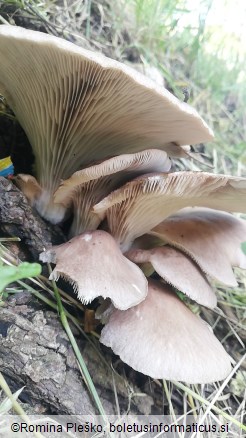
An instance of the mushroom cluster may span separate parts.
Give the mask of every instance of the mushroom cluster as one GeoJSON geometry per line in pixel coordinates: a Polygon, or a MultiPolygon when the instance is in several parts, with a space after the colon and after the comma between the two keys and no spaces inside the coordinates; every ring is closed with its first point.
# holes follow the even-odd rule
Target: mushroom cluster
{"type": "Polygon", "coordinates": [[[69,239],[65,244],[48,249],[39,257],[56,265],[51,275],[51,279],[58,280],[61,276],[71,283],[82,303],[88,303],[100,296],[111,303],[98,312],[105,323],[101,336],[101,342],[109,347],[134,369],[152,377],[185,381],[189,383],[205,383],[223,379],[230,373],[231,359],[206,323],[192,312],[176,293],[176,289],[202,305],[214,308],[217,302],[210,278],[232,287],[237,284],[232,267],[246,268],[246,257],[241,250],[241,244],[246,238],[246,222],[233,216],[232,212],[246,212],[246,179],[193,171],[172,172],[171,158],[193,156],[188,145],[213,139],[213,133],[193,108],[180,101],[163,88],[123,64],[85,50],[59,38],[13,26],[0,25],[0,89],[28,136],[35,158],[35,175],[16,175],[16,182],[42,216],[57,224],[72,214],[72,222],[69,239]]]}

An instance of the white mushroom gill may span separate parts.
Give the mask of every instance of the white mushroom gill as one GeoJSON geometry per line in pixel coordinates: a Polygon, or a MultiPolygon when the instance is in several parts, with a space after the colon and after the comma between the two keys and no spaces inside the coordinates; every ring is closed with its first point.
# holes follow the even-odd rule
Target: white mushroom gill
{"type": "Polygon", "coordinates": [[[219,342],[214,336],[210,327],[190,312],[171,289],[160,281],[154,283],[150,279],[148,297],[143,274],[140,269],[134,270],[134,264],[151,263],[154,270],[166,281],[195,301],[212,309],[216,304],[216,296],[203,271],[211,275],[209,256],[215,245],[213,264],[214,272],[224,264],[224,269],[218,280],[224,281],[232,275],[232,266],[239,265],[246,268],[246,258],[241,254],[240,243],[245,239],[246,229],[245,222],[227,213],[206,208],[186,208],[172,216],[167,217],[170,213],[188,205],[198,204],[245,211],[245,205],[243,201],[245,197],[244,179],[193,172],[176,173],[141,176],[112,193],[95,206],[101,216],[107,218],[110,234],[103,231],[86,232],[59,248],[53,248],[51,254],[56,253],[56,266],[54,270],[54,277],[58,273],[76,282],[79,297],[83,302],[87,302],[99,296],[110,298],[116,310],[111,309],[103,319],[106,324],[102,332],[101,341],[135,369],[156,378],[176,379],[192,383],[203,383],[223,379],[231,370],[231,360],[219,342]],[[135,248],[122,255],[119,248],[121,237],[127,236],[127,246],[139,235],[143,234],[147,231],[150,235],[146,240],[146,236],[136,241],[135,248]],[[139,210],[138,197],[142,198],[145,203],[144,210],[139,210]],[[153,229],[149,229],[154,222],[167,218],[153,229]],[[137,249],[137,245],[143,245],[147,239],[147,249],[137,249]],[[143,338],[145,339],[144,350],[140,344],[143,338]],[[142,352],[146,356],[152,360],[143,360],[142,352]],[[88,243],[87,238],[88,233],[92,238],[88,243]],[[132,261],[128,266],[126,256],[132,261]],[[166,245],[167,242],[179,250],[166,245]]]}
{"type": "Polygon", "coordinates": [[[70,237],[80,234],[88,229],[93,230],[97,229],[101,221],[101,216],[92,211],[93,206],[100,201],[107,195],[122,184],[143,173],[154,171],[168,172],[172,164],[165,151],[150,149],[134,154],[125,154],[105,160],[100,163],[76,172],[67,180],[63,181],[54,196],[55,205],[67,207],[71,206],[74,212],[73,220],[70,231],[70,237]]]}
{"type": "Polygon", "coordinates": [[[194,109],[179,100],[166,90],[127,66],[98,54],[87,51],[71,43],[56,37],[14,26],[0,25],[0,90],[13,110],[26,133],[32,146],[35,158],[36,176],[39,185],[49,194],[46,205],[43,198],[38,205],[40,213],[45,217],[55,222],[55,215],[52,211],[53,195],[62,180],[70,178],[73,173],[86,166],[96,159],[100,160],[124,153],[133,153],[151,147],[166,150],[170,156],[181,155],[185,153],[181,146],[211,140],[214,135],[194,109]]]}
{"type": "Polygon", "coordinates": [[[163,174],[143,175],[128,183],[112,193],[96,205],[93,210],[96,213],[106,217],[112,234],[121,246],[123,252],[126,252],[136,238],[148,232],[165,219],[179,210],[189,206],[200,206],[229,211],[246,213],[246,205],[245,201],[246,193],[246,189],[243,183],[246,179],[242,178],[211,174],[204,172],[182,172],[163,174]]]}

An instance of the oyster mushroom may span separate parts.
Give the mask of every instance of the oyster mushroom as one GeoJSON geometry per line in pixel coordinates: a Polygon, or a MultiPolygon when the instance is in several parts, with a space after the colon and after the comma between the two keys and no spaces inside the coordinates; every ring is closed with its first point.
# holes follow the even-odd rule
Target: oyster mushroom
{"type": "Polygon", "coordinates": [[[186,150],[180,146],[211,140],[213,136],[211,131],[195,110],[185,103],[181,102],[166,90],[127,66],[98,54],[88,51],[57,37],[15,26],[0,25],[0,89],[26,133],[33,149],[37,182],[42,190],[35,200],[35,204],[40,214],[55,223],[61,221],[65,213],[64,209],[53,201],[53,195],[62,180],[69,178],[76,171],[91,164],[95,159],[99,160],[124,153],[133,153],[151,147],[164,150],[171,156],[187,156],[186,150]]]}
{"type": "MultiPolygon", "coordinates": [[[[205,273],[220,282],[228,286],[237,286],[237,282],[232,270],[232,266],[239,267],[246,270],[246,257],[241,248],[241,243],[245,240],[246,232],[246,221],[235,217],[227,213],[204,208],[189,208],[179,212],[175,215],[171,216],[151,230],[150,234],[159,238],[173,246],[180,249],[190,256],[205,273]]],[[[228,206],[230,209],[230,197],[228,197],[228,206]]],[[[245,204],[241,206],[240,210],[244,209],[245,204]]]]}
{"type": "Polygon", "coordinates": [[[171,166],[171,162],[165,151],[150,149],[134,154],[123,154],[104,161],[76,172],[68,179],[62,182],[62,183],[54,195],[54,200],[57,204],[62,205],[67,209],[71,203],[73,214],[73,221],[70,232],[70,236],[75,236],[87,230],[95,230],[100,223],[101,219],[99,215],[92,211],[92,207],[106,196],[112,191],[124,183],[140,174],[153,171],[168,172],[171,166]]]}
{"type": "Polygon", "coordinates": [[[121,247],[123,252],[126,252],[136,238],[148,232],[169,216],[182,209],[188,206],[200,206],[223,210],[238,212],[246,212],[246,205],[245,201],[246,193],[246,179],[244,178],[210,174],[205,172],[184,172],[152,174],[146,175],[137,178],[111,193],[110,195],[94,206],[94,212],[100,215],[107,218],[110,231],[121,247]]]}
{"type": "MultiPolygon", "coordinates": [[[[168,286],[150,280],[148,296],[145,275],[132,261],[139,263],[148,261],[163,278],[182,290],[193,299],[209,307],[215,306],[216,298],[203,273],[203,266],[195,263],[196,259],[190,260],[188,251],[178,247],[182,252],[167,246],[138,253],[132,247],[137,237],[149,233],[148,239],[153,239],[158,246],[167,242],[161,229],[152,227],[178,210],[190,205],[204,205],[245,211],[246,179],[191,172],[151,174],[139,177],[113,192],[94,207],[95,213],[108,220],[108,232],[100,230],[84,233],[73,238],[70,242],[50,250],[42,256],[43,261],[53,261],[57,264],[50,278],[65,277],[78,288],[78,295],[85,303],[99,296],[110,299],[118,309],[111,310],[107,316],[109,320],[102,332],[102,342],[108,346],[126,362],[135,369],[153,377],[180,380],[192,383],[204,383],[222,379],[230,372],[230,358],[212,333],[208,325],[192,313],[168,286]],[[203,294],[199,294],[191,283],[192,277],[203,294]],[[144,349],[140,342],[141,338],[145,340],[144,349]],[[56,259],[52,260],[52,252],[56,259]]],[[[197,228],[197,247],[199,241],[201,248],[205,240],[211,237],[213,243],[226,253],[231,250],[234,255],[226,261],[229,268],[240,258],[238,251],[240,239],[244,240],[245,232],[245,223],[229,214],[214,210],[193,208],[182,210],[185,231],[185,213],[190,211],[197,215],[203,225],[197,228]],[[214,231],[220,227],[223,231],[216,241],[213,237],[214,231]],[[236,232],[236,242],[232,245],[232,235],[236,232]],[[211,233],[206,232],[206,227],[212,229],[211,233]]],[[[181,239],[182,222],[180,218],[176,231],[181,239]]],[[[184,240],[189,240],[188,234],[184,240]]]]}
{"type": "Polygon", "coordinates": [[[122,254],[115,241],[109,234],[102,230],[98,230],[93,232],[87,232],[75,237],[66,243],[53,248],[41,254],[40,259],[44,262],[52,262],[57,264],[49,279],[57,280],[61,277],[71,283],[80,300],[87,304],[99,296],[110,299],[117,308],[124,310],[141,302],[147,296],[147,281],[142,271],[122,254]]]}
{"type": "Polygon", "coordinates": [[[193,300],[202,305],[213,308],[217,305],[217,300],[216,296],[211,286],[203,273],[189,257],[178,250],[167,245],[155,248],[149,250],[137,249],[139,250],[134,249],[125,254],[133,263],[142,264],[151,263],[154,269],[166,282],[170,284],[193,300]]]}
{"type": "Polygon", "coordinates": [[[231,359],[214,335],[207,323],[191,312],[170,288],[166,285],[150,280],[147,298],[140,304],[125,311],[115,310],[111,311],[108,322],[102,330],[100,341],[105,345],[111,348],[126,363],[136,370],[153,378],[164,378],[170,380],[184,381],[188,383],[207,383],[224,379],[229,373],[231,369],[231,359]]]}

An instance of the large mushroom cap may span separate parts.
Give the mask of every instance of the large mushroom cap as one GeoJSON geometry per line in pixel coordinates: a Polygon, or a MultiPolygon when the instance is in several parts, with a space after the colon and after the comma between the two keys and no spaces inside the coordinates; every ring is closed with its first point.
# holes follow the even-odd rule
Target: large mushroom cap
{"type": "Polygon", "coordinates": [[[139,151],[151,147],[167,150],[170,155],[179,155],[184,152],[179,146],[211,140],[213,136],[211,131],[195,110],[185,103],[181,102],[166,90],[127,66],[98,54],[90,52],[60,38],[14,26],[0,25],[0,88],[25,131],[33,148],[36,161],[37,180],[44,189],[53,194],[62,179],[68,178],[77,170],[91,163],[95,157],[99,160],[109,156],[139,151]]]}
{"type": "Polygon", "coordinates": [[[114,352],[119,355],[122,360],[136,370],[155,378],[164,378],[170,380],[180,380],[189,383],[207,383],[225,378],[231,370],[231,359],[213,334],[209,326],[201,319],[192,313],[174,293],[167,287],[151,280],[149,284],[148,297],[139,305],[125,311],[114,310],[109,317],[109,321],[103,329],[100,341],[107,346],[111,347],[114,352]]]}

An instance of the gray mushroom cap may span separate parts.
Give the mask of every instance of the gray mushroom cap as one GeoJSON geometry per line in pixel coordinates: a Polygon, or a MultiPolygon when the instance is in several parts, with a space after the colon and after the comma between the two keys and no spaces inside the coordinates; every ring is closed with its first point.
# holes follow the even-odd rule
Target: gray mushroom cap
{"type": "Polygon", "coordinates": [[[125,311],[114,310],[109,317],[109,321],[105,326],[102,332],[100,341],[105,345],[112,348],[115,354],[119,355],[122,360],[136,370],[154,378],[182,381],[189,383],[208,383],[223,379],[231,372],[231,359],[213,333],[207,323],[192,313],[176,295],[167,286],[151,280],[147,297],[142,303],[125,311]]]}

